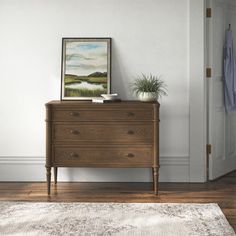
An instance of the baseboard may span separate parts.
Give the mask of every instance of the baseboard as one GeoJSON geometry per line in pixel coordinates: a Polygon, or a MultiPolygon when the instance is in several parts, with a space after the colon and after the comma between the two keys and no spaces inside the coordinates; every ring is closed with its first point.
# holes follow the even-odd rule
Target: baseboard
{"type": "MultiPolygon", "coordinates": [[[[75,181],[104,182],[148,182],[152,181],[151,169],[136,168],[134,169],[126,168],[59,168],[58,173],[58,181],[75,181]]],[[[45,181],[45,157],[25,157],[17,156],[13,157],[5,156],[0,157],[0,181],[45,181]]],[[[189,156],[164,156],[160,158],[160,182],[189,182],[189,156]]]]}

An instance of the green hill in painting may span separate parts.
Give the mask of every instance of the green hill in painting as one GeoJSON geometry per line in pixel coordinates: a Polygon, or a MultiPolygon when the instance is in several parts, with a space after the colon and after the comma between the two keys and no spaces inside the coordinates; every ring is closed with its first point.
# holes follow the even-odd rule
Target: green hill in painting
{"type": "Polygon", "coordinates": [[[88,75],[88,77],[107,77],[107,72],[101,73],[103,72],[95,72],[93,73],[88,75]]]}
{"type": "Polygon", "coordinates": [[[103,93],[107,93],[107,72],[101,73],[103,72],[95,72],[85,76],[79,76],[71,74],[65,74],[64,78],[65,88],[65,96],[76,96],[80,97],[81,96],[90,97],[94,97],[98,96],[103,93]],[[89,84],[98,85],[102,88],[97,89],[93,89],[89,88],[89,84]],[[85,84],[86,83],[88,88],[84,88],[85,84]],[[75,85],[77,87],[71,87],[71,85],[75,85]],[[80,85],[83,81],[83,85],[81,87],[80,85]]]}

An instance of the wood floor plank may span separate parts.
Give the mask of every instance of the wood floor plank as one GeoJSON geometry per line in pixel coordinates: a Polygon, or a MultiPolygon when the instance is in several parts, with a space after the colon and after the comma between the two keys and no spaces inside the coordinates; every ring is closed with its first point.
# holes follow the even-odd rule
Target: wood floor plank
{"type": "Polygon", "coordinates": [[[221,208],[229,222],[236,231],[236,171],[235,171],[217,180],[206,183],[160,183],[159,193],[158,197],[154,195],[152,189],[152,183],[110,183],[60,182],[55,186],[52,182],[51,196],[48,196],[46,191],[47,189],[45,182],[0,182],[0,201],[20,201],[43,202],[128,202],[132,203],[136,202],[145,203],[198,203],[217,203],[221,208]]]}

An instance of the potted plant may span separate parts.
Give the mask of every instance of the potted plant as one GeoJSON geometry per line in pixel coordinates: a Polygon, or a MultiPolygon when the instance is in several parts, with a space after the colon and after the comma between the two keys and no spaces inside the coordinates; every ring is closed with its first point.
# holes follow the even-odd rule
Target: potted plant
{"type": "Polygon", "coordinates": [[[154,101],[163,96],[167,95],[167,87],[163,80],[161,80],[159,76],[153,75],[152,74],[148,75],[142,74],[142,75],[136,78],[132,84],[131,82],[131,89],[132,91],[141,101],[146,102],[154,101]]]}

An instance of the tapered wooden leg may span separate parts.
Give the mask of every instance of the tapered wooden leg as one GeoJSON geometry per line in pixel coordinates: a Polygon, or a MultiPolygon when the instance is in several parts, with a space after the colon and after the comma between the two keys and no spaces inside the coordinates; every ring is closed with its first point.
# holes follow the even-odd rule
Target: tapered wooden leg
{"type": "Polygon", "coordinates": [[[46,167],[46,171],[47,181],[47,192],[49,196],[50,194],[51,180],[51,167],[46,167]]]}
{"type": "Polygon", "coordinates": [[[54,167],[54,183],[57,184],[57,176],[58,168],[56,167],[54,167]]]}
{"type": "Polygon", "coordinates": [[[151,169],[153,169],[153,173],[154,185],[154,192],[157,196],[158,192],[158,186],[159,172],[159,168],[155,167],[153,168],[151,169]]]}
{"type": "Polygon", "coordinates": [[[154,188],[154,181],[155,183],[154,178],[154,168],[152,168],[152,176],[153,186],[153,190],[154,188]]]}

